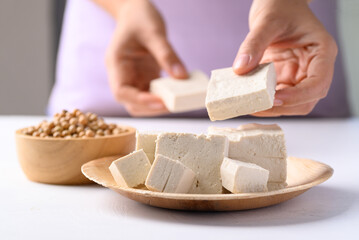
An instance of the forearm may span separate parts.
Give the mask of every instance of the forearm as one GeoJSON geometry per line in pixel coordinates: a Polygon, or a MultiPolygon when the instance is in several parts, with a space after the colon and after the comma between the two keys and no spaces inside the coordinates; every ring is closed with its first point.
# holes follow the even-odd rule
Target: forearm
{"type": "Polygon", "coordinates": [[[105,10],[107,12],[113,17],[116,18],[122,6],[126,3],[133,0],[91,0],[94,2],[99,6],[105,10]]]}
{"type": "Polygon", "coordinates": [[[271,12],[271,10],[276,11],[279,9],[283,8],[285,6],[293,8],[295,8],[298,6],[303,5],[307,5],[312,1],[310,0],[253,0],[251,11],[252,9],[252,8],[261,9],[266,12],[271,12]]]}

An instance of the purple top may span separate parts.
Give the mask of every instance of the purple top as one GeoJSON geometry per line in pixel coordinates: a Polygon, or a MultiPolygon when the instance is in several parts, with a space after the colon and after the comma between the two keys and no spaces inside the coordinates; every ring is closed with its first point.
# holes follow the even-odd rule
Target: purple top
{"type": "MultiPolygon", "coordinates": [[[[109,87],[104,61],[105,52],[115,27],[115,22],[109,15],[89,0],[78,0],[74,1],[68,1],[65,14],[57,64],[56,82],[51,95],[48,107],[48,113],[52,114],[61,110],[78,108],[84,111],[90,111],[106,116],[128,116],[123,106],[115,101],[109,87]]],[[[248,17],[251,1],[225,0],[183,0],[179,1],[157,0],[152,0],[162,14],[167,25],[169,39],[189,71],[200,69],[208,74],[213,69],[231,66],[240,45],[248,31],[248,17]]],[[[347,99],[345,81],[340,52],[339,53],[335,67],[334,79],[328,96],[319,102],[310,116],[333,117],[346,117],[350,115],[347,99]]],[[[336,21],[336,0],[318,0],[311,3],[311,8],[327,29],[337,40],[336,21]]],[[[172,116],[207,117],[207,112],[203,110],[193,112],[171,115],[172,116]]]]}

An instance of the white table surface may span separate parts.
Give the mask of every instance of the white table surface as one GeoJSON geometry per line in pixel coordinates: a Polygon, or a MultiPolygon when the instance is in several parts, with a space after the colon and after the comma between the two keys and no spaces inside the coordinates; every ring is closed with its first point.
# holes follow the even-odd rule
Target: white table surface
{"type": "MultiPolygon", "coordinates": [[[[254,120],[265,123],[278,123],[285,131],[289,155],[317,160],[328,164],[334,168],[334,176],[326,182],[289,201],[275,206],[254,210],[213,213],[188,212],[168,210],[147,206],[128,199],[108,189],[96,185],[82,186],[59,186],[34,183],[27,180],[21,170],[16,157],[14,131],[19,128],[36,124],[45,117],[0,116],[0,147],[2,154],[0,161],[0,239],[8,240],[13,239],[172,239],[310,239],[359,239],[359,119],[337,120],[254,120]]],[[[109,119],[109,120],[133,126],[141,130],[164,130],[199,133],[205,132],[207,127],[211,125],[235,127],[252,120],[232,120],[212,123],[207,120],[153,119],[123,119],[109,119]]]]}

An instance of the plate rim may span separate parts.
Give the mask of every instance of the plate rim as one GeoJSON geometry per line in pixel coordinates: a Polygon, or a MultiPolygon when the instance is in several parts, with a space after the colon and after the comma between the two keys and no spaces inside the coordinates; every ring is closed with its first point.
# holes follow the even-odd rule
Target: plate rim
{"type": "Polygon", "coordinates": [[[115,191],[120,192],[122,191],[128,193],[135,194],[139,195],[143,197],[152,197],[173,200],[207,201],[206,200],[212,201],[225,200],[235,200],[257,198],[274,196],[307,190],[324,182],[328,180],[334,173],[334,169],[330,166],[322,162],[316,161],[311,159],[294,157],[290,156],[286,160],[292,159],[309,161],[314,162],[323,166],[327,169],[325,173],[320,178],[308,183],[296,186],[288,187],[282,189],[265,192],[250,193],[224,194],[190,194],[168,193],[150,191],[150,190],[121,187],[114,185],[105,186],[92,177],[87,175],[86,170],[87,166],[96,162],[106,161],[107,157],[94,160],[88,162],[82,165],[81,170],[85,177],[86,177],[97,184],[115,191]]]}

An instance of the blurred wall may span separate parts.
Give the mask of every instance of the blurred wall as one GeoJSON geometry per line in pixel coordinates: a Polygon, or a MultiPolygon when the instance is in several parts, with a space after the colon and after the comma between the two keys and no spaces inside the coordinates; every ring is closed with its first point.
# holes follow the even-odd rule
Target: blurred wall
{"type": "Polygon", "coordinates": [[[54,53],[53,44],[53,23],[51,20],[51,8],[54,1],[44,0],[0,0],[0,114],[44,114],[50,90],[53,80],[53,57],[54,53]]]}
{"type": "MultiPolygon", "coordinates": [[[[54,16],[53,6],[61,0],[0,0],[0,114],[44,114],[48,98],[53,81],[54,64],[54,60],[56,45],[56,36],[58,33],[54,27],[56,23],[54,16]]],[[[359,0],[350,0],[338,1],[339,21],[339,31],[342,33],[341,48],[344,54],[344,61],[347,72],[348,84],[352,110],[355,115],[359,116],[359,70],[357,57],[359,57],[359,0]]]]}
{"type": "Polygon", "coordinates": [[[359,0],[350,0],[340,1],[338,0],[339,7],[338,12],[339,10],[339,31],[341,34],[341,48],[344,53],[344,65],[346,69],[347,74],[349,91],[351,106],[353,114],[359,117],[359,59],[358,61],[359,55],[359,0]]]}

